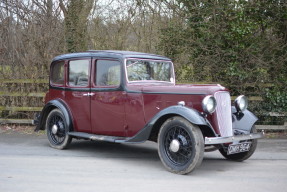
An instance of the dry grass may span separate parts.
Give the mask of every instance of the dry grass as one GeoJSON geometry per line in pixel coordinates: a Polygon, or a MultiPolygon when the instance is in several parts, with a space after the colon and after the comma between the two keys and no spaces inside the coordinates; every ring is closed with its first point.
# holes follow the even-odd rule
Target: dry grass
{"type": "Polygon", "coordinates": [[[35,132],[35,130],[34,132],[35,126],[28,126],[8,124],[6,125],[0,125],[0,134],[3,133],[11,133],[16,132],[22,134],[29,134],[40,135],[44,134],[44,131],[35,132]]]}
{"type": "Polygon", "coordinates": [[[287,139],[287,131],[266,131],[265,134],[266,134],[265,137],[269,139],[287,139]]]}

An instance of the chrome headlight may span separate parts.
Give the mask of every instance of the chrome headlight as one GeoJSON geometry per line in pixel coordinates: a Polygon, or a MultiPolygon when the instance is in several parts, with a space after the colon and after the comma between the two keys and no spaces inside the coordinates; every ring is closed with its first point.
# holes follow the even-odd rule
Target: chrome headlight
{"type": "Polygon", "coordinates": [[[214,112],[216,108],[217,105],[216,100],[212,95],[209,95],[205,97],[202,102],[202,107],[204,111],[205,112],[210,114],[214,112]]]}
{"type": "Polygon", "coordinates": [[[235,106],[237,111],[240,112],[241,112],[247,109],[248,105],[248,102],[247,97],[243,96],[245,95],[241,95],[237,97],[235,101],[235,106]]]}

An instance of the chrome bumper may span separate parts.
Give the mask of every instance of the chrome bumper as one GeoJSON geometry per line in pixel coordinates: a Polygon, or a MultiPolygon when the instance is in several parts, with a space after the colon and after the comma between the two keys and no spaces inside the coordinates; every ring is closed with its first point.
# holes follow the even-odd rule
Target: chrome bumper
{"type": "Polygon", "coordinates": [[[255,133],[240,135],[238,135],[230,137],[205,137],[205,144],[207,145],[218,144],[229,143],[233,143],[235,141],[250,140],[255,139],[259,139],[264,137],[264,132],[260,132],[262,133],[255,133]]]}

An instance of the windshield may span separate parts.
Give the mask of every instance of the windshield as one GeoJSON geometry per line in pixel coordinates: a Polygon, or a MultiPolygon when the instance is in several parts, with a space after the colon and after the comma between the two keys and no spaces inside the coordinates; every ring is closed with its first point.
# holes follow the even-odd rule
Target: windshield
{"type": "Polygon", "coordinates": [[[137,81],[135,82],[144,81],[161,81],[174,83],[173,73],[173,70],[172,63],[167,61],[144,60],[136,59],[129,59],[131,60],[127,60],[126,65],[127,77],[129,82],[137,81]]]}

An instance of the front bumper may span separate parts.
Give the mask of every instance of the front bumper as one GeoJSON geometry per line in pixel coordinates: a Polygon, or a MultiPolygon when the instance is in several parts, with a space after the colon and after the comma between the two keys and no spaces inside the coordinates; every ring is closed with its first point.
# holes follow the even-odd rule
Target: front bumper
{"type": "Polygon", "coordinates": [[[264,132],[259,132],[261,133],[254,133],[238,135],[233,136],[229,137],[205,137],[205,144],[207,145],[220,144],[229,143],[233,143],[235,141],[241,141],[248,140],[259,139],[264,137],[264,132]]]}

